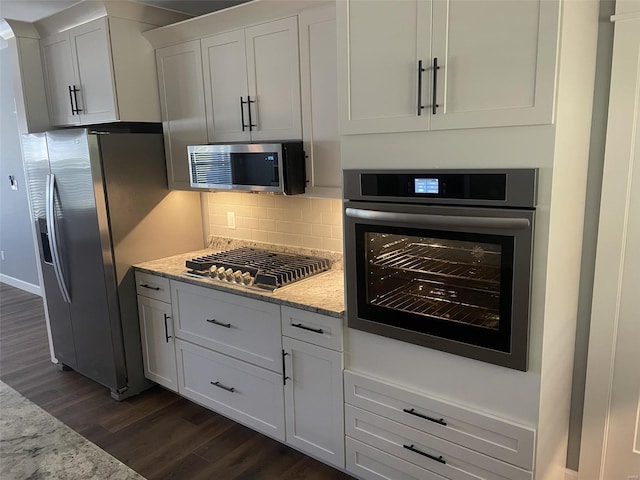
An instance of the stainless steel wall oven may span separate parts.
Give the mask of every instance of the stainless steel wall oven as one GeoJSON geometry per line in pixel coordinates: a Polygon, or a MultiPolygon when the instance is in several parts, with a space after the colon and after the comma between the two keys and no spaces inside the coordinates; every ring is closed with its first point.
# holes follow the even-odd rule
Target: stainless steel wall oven
{"type": "Polygon", "coordinates": [[[353,328],[520,370],[527,371],[533,224],[536,196],[536,169],[513,169],[509,170],[419,170],[412,171],[344,170],[344,208],[346,291],[348,326],[353,328]]]}

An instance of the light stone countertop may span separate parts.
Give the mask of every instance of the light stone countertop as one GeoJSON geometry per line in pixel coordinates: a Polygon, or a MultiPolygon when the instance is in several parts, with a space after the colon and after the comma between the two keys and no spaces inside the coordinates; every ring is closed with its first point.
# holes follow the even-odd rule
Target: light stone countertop
{"type": "Polygon", "coordinates": [[[124,464],[62,423],[4,383],[0,381],[0,479],[93,480],[143,480],[145,479],[124,464]]]}
{"type": "Polygon", "coordinates": [[[210,248],[146,262],[134,265],[135,270],[217,290],[224,291],[255,299],[288,306],[339,318],[343,317],[345,312],[344,299],[344,282],[342,266],[342,257],[338,254],[332,255],[328,252],[303,251],[284,247],[278,248],[263,244],[224,240],[220,242],[210,242],[210,248]],[[329,258],[333,261],[332,269],[309,278],[278,289],[272,293],[244,287],[205,278],[198,278],[185,274],[186,269],[185,262],[195,257],[207,255],[234,248],[241,246],[249,246],[271,250],[277,250],[293,253],[301,253],[329,258]]]}

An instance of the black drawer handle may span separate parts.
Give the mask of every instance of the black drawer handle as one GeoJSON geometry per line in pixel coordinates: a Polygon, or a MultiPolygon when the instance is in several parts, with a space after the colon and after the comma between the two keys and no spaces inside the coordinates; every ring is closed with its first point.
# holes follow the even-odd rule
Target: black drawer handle
{"type": "Polygon", "coordinates": [[[442,456],[436,457],[427,453],[423,452],[419,449],[415,448],[413,444],[409,445],[403,445],[404,448],[416,453],[417,453],[431,459],[443,464],[446,464],[446,462],[442,456]]]}
{"type": "Polygon", "coordinates": [[[403,409],[404,412],[430,421],[444,426],[448,426],[447,425],[443,418],[437,419],[430,417],[420,413],[416,412],[414,408],[410,408],[412,409],[403,409]]]}
{"type": "Polygon", "coordinates": [[[207,322],[210,323],[217,325],[222,326],[226,328],[231,328],[231,324],[229,323],[223,323],[218,321],[214,319],[206,319],[207,322]]]}
{"type": "Polygon", "coordinates": [[[160,287],[156,287],[146,284],[140,284],[140,288],[141,287],[157,291],[160,291],[161,289],[160,287]]]}
{"type": "Polygon", "coordinates": [[[223,385],[219,382],[210,382],[211,385],[215,386],[224,390],[232,393],[236,391],[235,390],[233,387],[228,387],[224,385],[223,385]]]}
{"type": "Polygon", "coordinates": [[[316,329],[311,327],[305,326],[301,324],[291,324],[292,327],[294,327],[302,329],[316,333],[322,334],[325,332],[321,329],[316,329]]]}

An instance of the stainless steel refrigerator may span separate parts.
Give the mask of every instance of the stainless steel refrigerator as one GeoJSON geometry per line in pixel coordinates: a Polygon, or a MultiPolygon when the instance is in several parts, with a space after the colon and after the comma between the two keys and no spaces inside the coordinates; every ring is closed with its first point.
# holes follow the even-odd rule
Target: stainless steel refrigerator
{"type": "Polygon", "coordinates": [[[169,192],[167,183],[162,133],[91,132],[86,129],[66,129],[22,136],[23,155],[33,221],[36,228],[46,301],[54,352],[61,368],[68,367],[109,388],[113,397],[119,400],[141,392],[152,384],[144,378],[133,264],[202,248],[204,243],[199,193],[191,192],[169,192]]]}

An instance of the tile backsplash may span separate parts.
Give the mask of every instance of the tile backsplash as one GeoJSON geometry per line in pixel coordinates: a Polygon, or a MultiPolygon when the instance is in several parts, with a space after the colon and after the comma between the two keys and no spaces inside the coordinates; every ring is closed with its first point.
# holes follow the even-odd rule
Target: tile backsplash
{"type": "Polygon", "coordinates": [[[343,249],[342,212],[342,201],[338,199],[307,198],[298,196],[288,196],[231,192],[204,193],[203,203],[204,207],[205,230],[208,235],[275,244],[331,251],[341,253],[343,249]],[[235,221],[235,228],[229,228],[229,220],[230,212],[235,221]]]}

